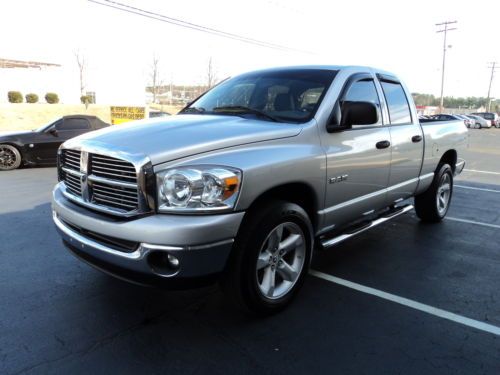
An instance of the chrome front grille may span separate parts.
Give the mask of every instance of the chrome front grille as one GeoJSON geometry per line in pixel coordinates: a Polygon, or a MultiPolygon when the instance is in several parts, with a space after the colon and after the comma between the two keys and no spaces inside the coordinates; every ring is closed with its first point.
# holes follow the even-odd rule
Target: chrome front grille
{"type": "Polygon", "coordinates": [[[81,152],[76,150],[66,150],[63,154],[63,161],[66,167],[79,171],[80,169],[80,164],[81,152]]]}
{"type": "Polygon", "coordinates": [[[134,165],[126,161],[125,161],[111,157],[93,154],[90,156],[91,162],[91,170],[92,174],[100,177],[107,178],[114,180],[129,182],[137,184],[137,178],[136,171],[134,165]]]}
{"type": "Polygon", "coordinates": [[[65,182],[66,186],[73,194],[77,195],[81,195],[82,191],[81,186],[81,180],[77,177],[66,172],[65,177],[65,182]]]}
{"type": "Polygon", "coordinates": [[[135,165],[128,161],[96,153],[90,153],[69,149],[62,149],[60,158],[59,173],[60,178],[66,188],[67,197],[90,208],[114,214],[123,215],[137,214],[144,211],[140,204],[142,195],[139,185],[138,175],[135,165]]]}
{"type": "Polygon", "coordinates": [[[64,182],[67,189],[73,194],[78,196],[82,196],[82,190],[80,174],[80,162],[81,152],[76,150],[65,150],[61,157],[61,162],[63,167],[60,173],[61,178],[64,182]]]}
{"type": "Polygon", "coordinates": [[[138,208],[138,200],[137,187],[115,186],[103,183],[95,182],[92,185],[92,201],[97,204],[114,207],[119,209],[123,209],[130,211],[138,208]]]}

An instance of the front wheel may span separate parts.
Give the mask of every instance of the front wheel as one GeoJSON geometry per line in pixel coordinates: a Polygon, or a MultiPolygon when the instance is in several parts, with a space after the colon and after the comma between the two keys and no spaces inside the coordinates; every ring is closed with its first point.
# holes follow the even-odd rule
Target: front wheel
{"type": "Polygon", "coordinates": [[[248,213],[236,240],[234,250],[223,279],[222,285],[226,292],[245,310],[262,315],[267,315],[280,311],[290,303],[302,285],[309,267],[313,243],[313,232],[310,220],[306,212],[299,206],[293,203],[277,201],[256,207],[248,213]]]}
{"type": "Polygon", "coordinates": [[[415,197],[415,210],[418,217],[425,222],[440,222],[446,215],[451,201],[453,189],[453,173],[449,164],[440,164],[430,187],[423,193],[415,197]]]}
{"type": "Polygon", "coordinates": [[[6,171],[7,170],[13,170],[18,168],[21,164],[22,160],[21,155],[19,151],[16,147],[10,145],[0,144],[0,170],[6,171]]]}

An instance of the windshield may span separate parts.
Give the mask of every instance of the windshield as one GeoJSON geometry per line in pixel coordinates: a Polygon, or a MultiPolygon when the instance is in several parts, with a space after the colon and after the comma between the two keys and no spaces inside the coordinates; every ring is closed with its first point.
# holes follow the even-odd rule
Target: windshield
{"type": "Polygon", "coordinates": [[[257,72],[245,74],[226,81],[212,89],[183,110],[180,114],[194,113],[199,114],[221,114],[245,116],[250,115],[266,121],[271,121],[301,123],[309,121],[313,117],[334,77],[337,72],[332,70],[306,69],[288,69],[286,70],[257,72]]]}
{"type": "Polygon", "coordinates": [[[60,118],[56,118],[44,125],[34,130],[36,132],[43,132],[47,130],[60,118]]]}

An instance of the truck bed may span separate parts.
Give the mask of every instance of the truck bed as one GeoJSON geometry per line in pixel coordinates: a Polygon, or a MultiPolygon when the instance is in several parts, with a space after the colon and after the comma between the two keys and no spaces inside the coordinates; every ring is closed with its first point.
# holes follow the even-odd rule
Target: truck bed
{"type": "Polygon", "coordinates": [[[468,130],[466,126],[462,121],[456,120],[450,121],[428,120],[420,120],[420,123],[423,130],[425,143],[424,152],[424,160],[421,175],[433,172],[435,169],[437,164],[443,155],[448,150],[455,150],[459,155],[464,148],[468,147],[468,130]]]}

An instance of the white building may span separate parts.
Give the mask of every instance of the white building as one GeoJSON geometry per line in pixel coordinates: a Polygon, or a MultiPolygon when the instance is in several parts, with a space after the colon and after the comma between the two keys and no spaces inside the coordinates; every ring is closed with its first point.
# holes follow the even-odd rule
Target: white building
{"type": "Polygon", "coordinates": [[[7,92],[12,91],[19,91],[24,96],[29,93],[34,93],[38,95],[40,102],[44,102],[44,97],[47,92],[54,92],[58,94],[61,100],[65,91],[62,68],[59,64],[26,61],[2,59],[0,57],[0,103],[4,103],[8,102],[7,92]]]}
{"type": "MultiPolygon", "coordinates": [[[[78,67],[74,64],[62,65],[57,64],[4,59],[0,58],[0,103],[8,103],[7,92],[12,91],[20,91],[24,98],[27,93],[36,93],[39,97],[39,102],[45,102],[44,97],[47,92],[53,92],[58,94],[61,104],[80,104],[80,87],[78,67]]],[[[85,77],[85,92],[95,92],[96,103],[106,105],[145,105],[146,99],[144,95],[144,78],[140,71],[132,71],[125,66],[116,62],[104,62],[87,70],[85,77]]]]}

